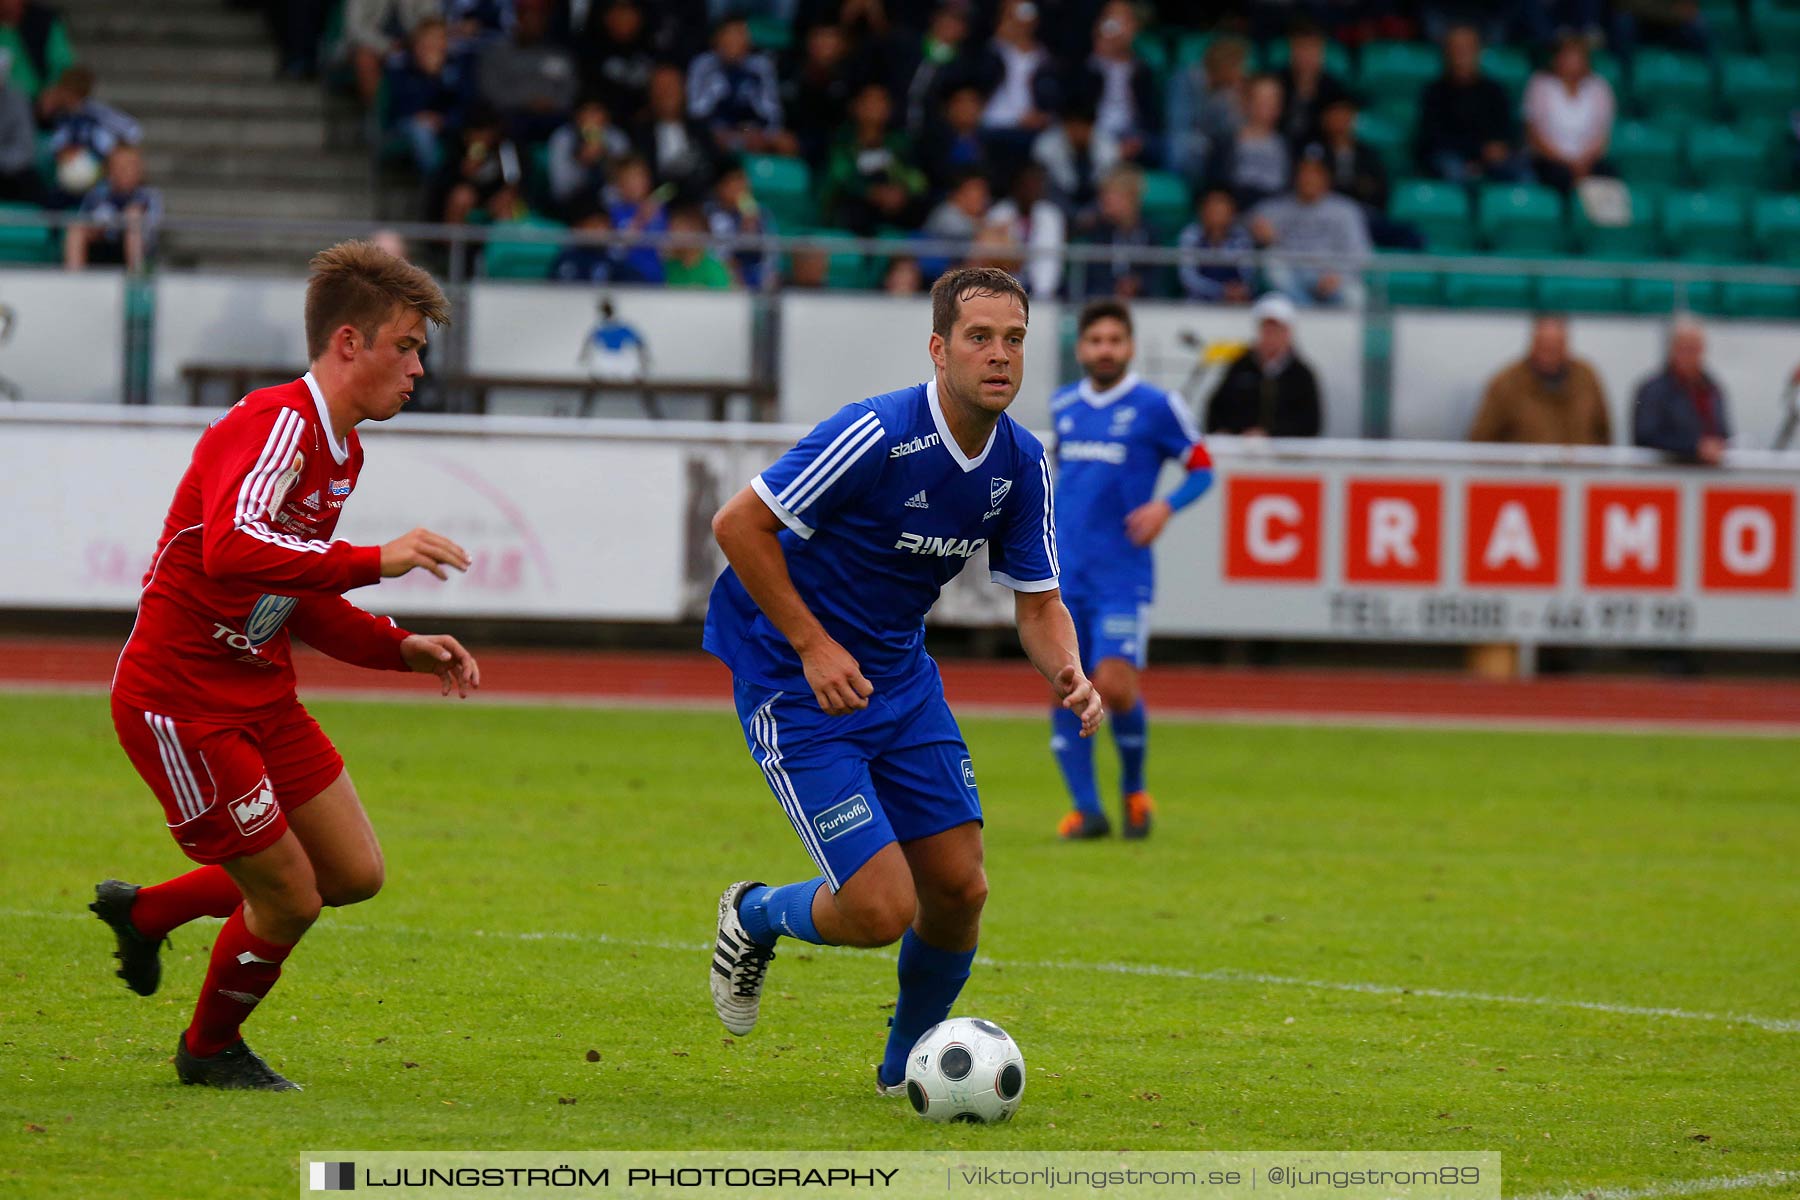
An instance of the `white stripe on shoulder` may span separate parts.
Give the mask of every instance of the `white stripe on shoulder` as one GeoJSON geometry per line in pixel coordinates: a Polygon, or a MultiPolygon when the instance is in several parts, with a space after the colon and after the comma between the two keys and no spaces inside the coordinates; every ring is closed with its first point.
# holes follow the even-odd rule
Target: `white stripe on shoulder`
{"type": "Polygon", "coordinates": [[[1184,397],[1177,391],[1168,391],[1166,397],[1177,422],[1178,429],[1191,445],[1201,443],[1202,435],[1184,397]]]}
{"type": "Polygon", "coordinates": [[[1003,572],[990,569],[990,580],[1017,592],[1034,593],[1053,590],[1059,587],[1059,579],[1054,576],[1047,579],[1034,581],[1023,581],[1003,572]]]}
{"type": "Polygon", "coordinates": [[[751,488],[772,512],[791,530],[803,539],[810,539],[815,531],[779,501],[760,474],[751,479],[751,488]]]}
{"type": "Polygon", "coordinates": [[[831,474],[820,479],[789,504],[796,514],[801,513],[842,477],[872,448],[883,442],[886,433],[877,419],[840,453],[831,474]]]}
{"type": "Polygon", "coordinates": [[[1056,541],[1054,505],[1054,491],[1049,473],[1047,460],[1040,458],[1040,469],[1042,474],[1044,499],[1043,512],[1043,541],[1046,554],[1046,560],[1053,575],[1061,575],[1056,541]]]}
{"type": "Polygon", "coordinates": [[[245,478],[240,488],[236,517],[237,523],[258,519],[279,475],[289,466],[304,429],[304,422],[293,410],[282,408],[256,465],[245,478]]]}
{"type": "Polygon", "coordinates": [[[873,411],[868,411],[852,422],[783,489],[779,496],[784,504],[794,505],[797,497],[817,478],[831,469],[849,444],[864,436],[870,427],[880,429],[880,420],[873,411]]]}

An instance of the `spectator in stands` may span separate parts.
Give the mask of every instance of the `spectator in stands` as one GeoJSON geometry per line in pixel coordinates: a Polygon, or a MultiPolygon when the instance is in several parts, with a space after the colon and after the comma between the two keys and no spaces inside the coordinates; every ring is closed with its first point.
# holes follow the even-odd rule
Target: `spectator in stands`
{"type": "Polygon", "coordinates": [[[450,61],[448,27],[441,18],[432,17],[419,22],[412,30],[409,49],[390,56],[385,68],[387,134],[405,146],[416,169],[428,179],[442,167],[447,136],[455,132],[463,121],[471,98],[472,88],[466,63],[450,61]]]}
{"type": "Polygon", "coordinates": [[[882,276],[881,290],[888,295],[915,296],[924,290],[924,277],[917,259],[910,256],[896,256],[888,260],[882,276]]]}
{"type": "Polygon", "coordinates": [[[1270,75],[1254,78],[1247,87],[1244,122],[1235,134],[1214,144],[1211,162],[1206,173],[1209,186],[1222,186],[1231,191],[1241,210],[1288,189],[1291,166],[1291,150],[1279,127],[1283,94],[1281,82],[1270,75]]]}
{"type": "Polygon", "coordinates": [[[830,256],[826,251],[813,248],[793,250],[788,256],[788,267],[783,284],[786,289],[809,291],[823,290],[829,287],[830,256]]]}
{"type": "Polygon", "coordinates": [[[615,0],[589,15],[576,42],[584,92],[602,100],[617,122],[628,127],[645,118],[652,75],[657,65],[642,10],[637,0],[615,0]]]}
{"type": "Polygon", "coordinates": [[[727,289],[733,287],[733,277],[729,269],[704,242],[693,240],[708,231],[705,213],[697,203],[681,203],[671,207],[666,226],[673,240],[663,253],[662,269],[667,286],[680,288],[727,289]]]}
{"type": "Polygon", "coordinates": [[[1331,265],[1278,261],[1267,265],[1266,276],[1271,287],[1301,305],[1360,306],[1364,290],[1357,272],[1370,258],[1371,242],[1363,212],[1353,201],[1331,192],[1331,173],[1322,150],[1314,145],[1304,153],[1296,167],[1293,193],[1263,201],[1250,214],[1249,229],[1260,245],[1290,254],[1329,257],[1331,265]]]}
{"type": "Polygon", "coordinates": [[[506,135],[505,126],[497,114],[477,105],[452,139],[451,150],[431,191],[436,200],[430,207],[440,220],[453,224],[467,222],[476,211],[485,212],[490,218],[507,219],[518,209],[523,178],[522,159],[516,144],[506,135]]]}
{"type": "Polygon", "coordinates": [[[1003,0],[993,38],[972,57],[987,100],[979,122],[1004,162],[1014,163],[1026,157],[1034,140],[1048,125],[1059,106],[1056,63],[1038,36],[1039,9],[1034,0],[1003,0]]]}
{"type": "Polygon", "coordinates": [[[706,128],[687,114],[684,76],[680,66],[661,64],[650,74],[648,111],[634,133],[639,152],[651,166],[654,176],[690,192],[698,191],[708,184],[716,168],[712,139],[706,128]]]}
{"type": "MultiPolygon", "coordinates": [[[[373,107],[380,88],[384,63],[392,53],[404,50],[411,31],[420,21],[443,16],[440,0],[344,0],[342,41],[350,58],[358,98],[365,108],[373,107]]],[[[0,0],[1,7],[8,1],[0,0]]]]}
{"type": "Polygon", "coordinates": [[[107,161],[106,177],[83,198],[79,211],[79,223],[69,226],[64,239],[64,262],[67,269],[78,270],[90,264],[121,264],[134,271],[143,269],[147,254],[152,250],[162,211],[160,192],[144,183],[144,167],[140,150],[134,145],[119,145],[107,161]]]}
{"type": "Polygon", "coordinates": [[[46,200],[44,183],[37,169],[37,134],[30,100],[6,78],[4,62],[0,62],[0,201],[40,204],[46,200]]]}
{"type": "Polygon", "coordinates": [[[1163,268],[1138,261],[1139,253],[1157,242],[1142,213],[1144,182],[1142,170],[1125,162],[1113,168],[1101,182],[1095,214],[1080,226],[1079,243],[1112,249],[1111,256],[1085,263],[1085,294],[1092,297],[1149,298],[1164,295],[1163,268]]]}
{"type": "Polygon", "coordinates": [[[927,179],[914,161],[911,140],[903,131],[892,128],[893,102],[885,87],[872,81],[860,88],[851,102],[849,127],[840,133],[828,161],[822,196],[824,213],[832,223],[869,237],[880,227],[916,228],[923,219],[927,179]]]}
{"type": "Polygon", "coordinates": [[[710,130],[717,150],[739,153],[769,153],[791,155],[798,152],[798,141],[784,126],[779,83],[773,63],[766,55],[752,51],[748,24],[743,18],[732,16],[719,21],[714,31],[711,50],[697,57],[690,65],[687,82],[689,114],[710,130]]]}
{"type": "Polygon", "coordinates": [[[953,87],[944,98],[938,123],[921,143],[929,148],[926,163],[927,174],[932,184],[940,189],[948,187],[953,179],[969,171],[988,172],[991,164],[987,143],[980,126],[985,99],[979,88],[971,83],[953,87]]]}
{"type": "Polygon", "coordinates": [[[605,104],[597,98],[588,98],[578,105],[570,121],[553,132],[547,145],[547,170],[550,195],[559,212],[588,211],[601,196],[609,179],[611,163],[632,153],[633,149],[629,138],[613,124],[605,104]]]}
{"type": "Polygon", "coordinates": [[[1046,169],[1055,198],[1068,214],[1077,215],[1086,214],[1095,203],[1099,181],[1121,160],[1117,140],[1096,128],[1094,104],[1091,97],[1074,99],[1060,122],[1040,135],[1033,146],[1032,157],[1046,169]]]}
{"type": "Polygon", "coordinates": [[[1409,223],[1395,220],[1387,215],[1389,184],[1386,167],[1378,151],[1356,136],[1357,102],[1347,93],[1330,101],[1321,115],[1319,148],[1331,173],[1332,190],[1360,206],[1373,244],[1381,247],[1421,251],[1426,247],[1421,231],[1409,223]]]}
{"type": "Polygon", "coordinates": [[[490,42],[479,53],[477,72],[478,87],[483,101],[503,116],[514,139],[528,143],[542,141],[567,118],[576,103],[579,80],[573,54],[549,39],[550,0],[515,0],[515,16],[510,36],[490,42]]]}
{"type": "Polygon", "coordinates": [[[595,240],[581,240],[581,234],[597,238],[611,231],[612,223],[604,205],[595,196],[582,199],[569,214],[570,224],[578,238],[562,247],[551,266],[548,277],[557,281],[601,284],[620,281],[629,277],[621,252],[617,247],[595,240]]]}
{"type": "Polygon", "coordinates": [[[1481,40],[1473,25],[1455,25],[1443,41],[1444,74],[1424,87],[1419,101],[1415,151],[1420,167],[1446,180],[1463,184],[1490,181],[1514,183],[1528,181],[1529,170],[1517,143],[1518,133],[1513,107],[1503,85],[1480,70],[1481,40]]]}
{"type": "Polygon", "coordinates": [[[1139,58],[1133,44],[1140,29],[1135,9],[1127,0],[1109,0],[1102,7],[1094,26],[1092,53],[1080,69],[1070,90],[1094,100],[1096,129],[1116,140],[1121,158],[1131,161],[1156,162],[1162,161],[1161,128],[1164,103],[1148,65],[1139,58]]]}
{"type": "Polygon", "coordinates": [[[1533,319],[1528,352],[1523,359],[1501,370],[1489,383],[1469,434],[1470,441],[1535,444],[1610,445],[1611,429],[1603,385],[1590,364],[1569,355],[1567,319],[1559,315],[1543,314],[1533,319]]]}
{"type": "Polygon", "coordinates": [[[1270,294],[1261,297],[1249,312],[1256,337],[1252,345],[1231,364],[1206,403],[1204,432],[1276,437],[1317,437],[1322,430],[1322,405],[1315,373],[1295,352],[1293,330],[1295,307],[1285,296],[1270,294]]]}
{"type": "Polygon", "coordinates": [[[638,282],[657,283],[663,282],[663,267],[652,240],[670,228],[665,205],[678,189],[671,183],[655,184],[647,161],[639,156],[628,156],[615,163],[606,196],[609,217],[615,230],[637,236],[621,248],[628,277],[638,282]]]}
{"type": "Polygon", "coordinates": [[[731,249],[733,239],[777,234],[779,231],[774,220],[755,199],[747,173],[741,161],[728,161],[720,172],[705,210],[709,229],[720,242],[716,249],[718,257],[727,262],[738,282],[752,290],[761,287],[775,257],[770,251],[752,248],[731,249]]]}
{"type": "Polygon", "coordinates": [[[39,124],[48,131],[48,149],[53,159],[56,193],[49,199],[54,207],[74,207],[99,178],[105,163],[119,145],[139,145],[143,133],[138,123],[123,112],[92,97],[95,78],[92,69],[78,64],[69,68],[38,96],[39,124]]]}
{"type": "Polygon", "coordinates": [[[10,55],[10,78],[12,85],[34,100],[42,89],[75,64],[75,54],[64,20],[54,9],[35,0],[0,0],[0,53],[10,55]]]}
{"type": "Polygon", "coordinates": [[[987,215],[987,224],[1004,226],[1011,240],[1030,249],[1029,263],[1020,276],[1031,296],[1038,298],[1054,298],[1060,291],[1063,272],[1063,253],[1067,237],[1067,223],[1064,213],[1048,196],[1048,176],[1042,164],[1029,161],[1015,173],[1009,194],[990,209],[987,215]]]}
{"type": "Polygon", "coordinates": [[[1301,24],[1288,36],[1289,59],[1279,76],[1283,91],[1283,107],[1279,125],[1290,147],[1297,151],[1320,137],[1320,119],[1325,109],[1337,100],[1348,96],[1348,88],[1325,69],[1326,38],[1322,30],[1310,24],[1301,24]]]}
{"type": "Polygon", "coordinates": [[[1616,109],[1614,94],[1606,80],[1591,71],[1587,42],[1578,36],[1565,35],[1557,41],[1547,70],[1535,73],[1526,89],[1523,106],[1533,169],[1539,181],[1566,192],[1591,174],[1612,174],[1604,156],[1609,146],[1616,109]]]}
{"type": "Polygon", "coordinates": [[[952,180],[943,199],[927,218],[923,231],[928,238],[946,240],[971,240],[985,222],[991,202],[990,188],[985,174],[978,169],[966,168],[952,180]]]}
{"type": "Polygon", "coordinates": [[[1705,369],[1706,334],[1703,325],[1689,316],[1676,319],[1669,330],[1667,363],[1662,371],[1644,381],[1636,391],[1633,412],[1633,444],[1666,452],[1688,462],[1717,466],[1722,460],[1732,433],[1726,396],[1721,386],[1705,369]]]}
{"type": "Polygon", "coordinates": [[[904,126],[909,135],[916,139],[925,135],[937,116],[944,98],[954,84],[973,73],[968,59],[971,3],[967,0],[941,0],[933,10],[924,34],[917,43],[905,44],[895,58],[895,68],[890,88],[904,104],[904,126]]]}
{"type": "Polygon", "coordinates": [[[849,41],[840,25],[820,24],[806,31],[802,59],[782,81],[783,110],[789,115],[789,125],[799,141],[800,151],[816,171],[821,168],[834,138],[845,123],[850,101],[856,87],[849,55],[849,41]]]}
{"type": "Polygon", "coordinates": [[[1214,147],[1232,138],[1244,122],[1246,72],[1250,46],[1239,37],[1221,36],[1210,43],[1199,61],[1189,64],[1171,82],[1167,124],[1170,142],[1168,152],[1170,167],[1196,183],[1203,178],[1214,147]]]}
{"type": "Polygon", "coordinates": [[[998,268],[1016,276],[1020,273],[1024,260],[1022,247],[1008,226],[1001,223],[985,222],[977,231],[970,244],[969,251],[960,266],[998,268]]]}
{"type": "Polygon", "coordinates": [[[1242,254],[1245,258],[1236,262],[1200,262],[1198,255],[1184,256],[1178,270],[1182,291],[1188,299],[1208,303],[1244,304],[1250,300],[1253,271],[1250,256],[1255,252],[1255,242],[1239,220],[1236,206],[1230,192],[1220,187],[1203,192],[1196,208],[1196,219],[1180,232],[1178,243],[1184,250],[1242,254]]]}

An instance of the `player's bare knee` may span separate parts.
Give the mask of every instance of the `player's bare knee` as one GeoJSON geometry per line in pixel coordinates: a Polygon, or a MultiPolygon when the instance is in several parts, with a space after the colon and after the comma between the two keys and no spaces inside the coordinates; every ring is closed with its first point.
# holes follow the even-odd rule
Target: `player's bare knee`
{"type": "Polygon", "coordinates": [[[343,907],[367,901],[379,893],[385,881],[385,871],[382,864],[375,863],[355,873],[336,880],[322,889],[322,903],[329,907],[343,907]]]}
{"type": "Polygon", "coordinates": [[[840,914],[845,921],[848,944],[865,948],[887,946],[899,940],[912,922],[917,910],[917,897],[909,890],[895,892],[866,898],[859,902],[854,898],[847,901],[841,892],[837,898],[840,914]]]}
{"type": "Polygon", "coordinates": [[[973,871],[959,879],[936,882],[921,899],[931,913],[939,916],[978,917],[985,905],[989,889],[984,871],[978,865],[973,871]]]}

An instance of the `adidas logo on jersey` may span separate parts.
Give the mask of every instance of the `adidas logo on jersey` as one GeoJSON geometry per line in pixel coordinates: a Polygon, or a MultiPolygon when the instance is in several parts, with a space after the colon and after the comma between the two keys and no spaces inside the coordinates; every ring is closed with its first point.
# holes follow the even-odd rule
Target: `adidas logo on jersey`
{"type": "Polygon", "coordinates": [[[929,507],[925,490],[921,490],[905,502],[905,507],[923,509],[925,509],[929,507]]]}
{"type": "Polygon", "coordinates": [[[316,511],[322,509],[322,504],[320,491],[316,489],[302,500],[302,504],[306,507],[316,511]]]}

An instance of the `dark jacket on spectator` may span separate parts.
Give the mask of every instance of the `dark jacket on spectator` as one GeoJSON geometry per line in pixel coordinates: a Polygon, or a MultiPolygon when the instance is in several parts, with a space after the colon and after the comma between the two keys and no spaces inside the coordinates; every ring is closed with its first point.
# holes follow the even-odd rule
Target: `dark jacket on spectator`
{"type": "Polygon", "coordinates": [[[646,118],[633,129],[633,139],[651,166],[653,176],[659,180],[674,182],[687,191],[700,191],[710,184],[718,165],[713,141],[704,125],[692,119],[662,124],[646,118]]]}
{"type": "Polygon", "coordinates": [[[1385,165],[1377,152],[1365,142],[1356,139],[1349,148],[1338,148],[1319,144],[1331,173],[1334,191],[1378,212],[1385,211],[1389,196],[1389,183],[1385,165]]]}
{"type": "Polygon", "coordinates": [[[710,126],[781,128],[783,115],[778,81],[773,64],[767,56],[753,52],[736,63],[727,63],[710,51],[695,59],[690,67],[687,83],[690,116],[710,126]]]}
{"type": "Polygon", "coordinates": [[[1447,77],[1438,78],[1423,89],[1418,109],[1416,154],[1420,167],[1435,172],[1437,158],[1450,153],[1464,161],[1479,159],[1485,145],[1497,141],[1516,146],[1518,133],[1514,108],[1503,86],[1488,76],[1481,76],[1468,85],[1455,84],[1447,77]]]}
{"type": "Polygon", "coordinates": [[[1241,355],[1227,371],[1207,403],[1204,428],[1207,433],[1241,433],[1257,428],[1274,437],[1315,437],[1321,432],[1322,412],[1316,377],[1308,365],[1290,353],[1272,376],[1266,373],[1254,351],[1241,355]]]}
{"type": "Polygon", "coordinates": [[[1076,240],[1082,244],[1113,248],[1114,255],[1086,263],[1085,294],[1093,298],[1125,294],[1141,298],[1159,297],[1166,294],[1164,267],[1133,261],[1140,251],[1158,244],[1157,239],[1147,224],[1141,221],[1133,228],[1122,228],[1102,220],[1089,226],[1076,240]],[[1135,280],[1135,290],[1121,292],[1121,287],[1127,279],[1135,280]]]}
{"type": "Polygon", "coordinates": [[[1666,369],[1641,384],[1635,396],[1633,415],[1633,442],[1637,446],[1660,450],[1688,459],[1696,459],[1700,439],[1705,436],[1731,437],[1731,428],[1725,394],[1713,377],[1703,372],[1699,388],[1689,388],[1666,369]]]}
{"type": "MultiPolygon", "coordinates": [[[[1156,86],[1155,78],[1146,64],[1139,60],[1134,62],[1130,80],[1130,89],[1133,100],[1135,123],[1130,133],[1140,135],[1153,135],[1162,131],[1165,98],[1156,86]]],[[[1105,73],[1091,60],[1081,64],[1071,74],[1065,87],[1065,98],[1070,105],[1085,105],[1099,111],[1105,83],[1105,73]]]]}
{"type": "Polygon", "coordinates": [[[1328,72],[1321,73],[1315,95],[1304,100],[1297,98],[1292,70],[1284,67],[1279,76],[1285,99],[1279,127],[1291,146],[1297,149],[1319,138],[1319,118],[1329,104],[1349,94],[1348,88],[1336,77],[1328,72]]]}
{"type": "Polygon", "coordinates": [[[441,71],[433,76],[420,70],[410,53],[402,51],[390,56],[384,68],[387,125],[392,128],[420,113],[429,112],[440,114],[444,119],[443,132],[450,132],[459,127],[471,98],[472,90],[467,63],[453,58],[447,59],[441,71]]]}

